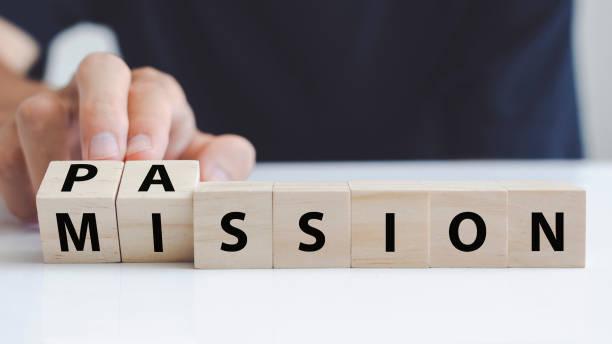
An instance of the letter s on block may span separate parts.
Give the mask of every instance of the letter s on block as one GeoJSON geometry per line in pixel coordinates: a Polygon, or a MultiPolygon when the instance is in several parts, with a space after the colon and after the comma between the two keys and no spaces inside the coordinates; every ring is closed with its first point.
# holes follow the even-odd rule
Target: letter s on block
{"type": "Polygon", "coordinates": [[[299,227],[303,232],[312,236],[315,238],[315,242],[311,244],[307,244],[300,242],[299,247],[299,251],[310,252],[314,252],[320,250],[324,246],[325,242],[325,235],[320,230],[309,225],[309,222],[312,218],[320,221],[323,220],[324,214],[320,212],[309,212],[302,215],[299,220],[299,227]]]}
{"type": "Polygon", "coordinates": [[[229,244],[222,242],[221,246],[221,250],[228,252],[236,252],[242,250],[246,246],[248,239],[246,233],[240,229],[232,225],[231,222],[233,219],[244,221],[246,216],[245,212],[231,212],[224,215],[221,220],[221,226],[224,231],[229,234],[237,238],[237,242],[234,244],[229,244]]]}

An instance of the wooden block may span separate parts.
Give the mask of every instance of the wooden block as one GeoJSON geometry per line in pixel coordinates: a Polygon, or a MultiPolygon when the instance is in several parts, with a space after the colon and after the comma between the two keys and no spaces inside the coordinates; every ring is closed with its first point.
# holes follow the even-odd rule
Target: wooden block
{"type": "Polygon", "coordinates": [[[430,263],[432,267],[505,267],[507,263],[507,192],[501,187],[491,184],[482,182],[474,183],[437,183],[431,185],[430,222],[430,263]]]}
{"type": "Polygon", "coordinates": [[[273,198],[273,235],[274,267],[279,268],[322,267],[350,267],[350,192],[347,183],[292,183],[285,182],[274,184],[273,198]]]}
{"type": "Polygon", "coordinates": [[[126,162],[117,198],[117,215],[121,245],[122,261],[127,262],[166,262],[193,261],[193,193],[199,182],[199,161],[178,160],[174,161],[167,161],[130,161],[126,162]]]}
{"type": "Polygon", "coordinates": [[[196,268],[272,268],[272,182],[206,182],[200,184],[194,196],[194,260],[196,268]]]}
{"type": "Polygon", "coordinates": [[[44,262],[49,263],[84,263],[121,262],[115,208],[115,198],[121,177],[124,162],[110,161],[55,161],[50,163],[37,194],[37,207],[44,262]]]}
{"type": "Polygon", "coordinates": [[[508,262],[510,267],[585,267],[586,194],[583,189],[571,185],[545,182],[533,182],[522,182],[502,183],[508,190],[508,230],[509,240],[508,245],[509,257],[508,262]]]}
{"type": "Polygon", "coordinates": [[[349,183],[351,192],[352,231],[351,235],[352,245],[352,267],[429,267],[429,192],[420,185],[407,182],[366,181],[353,181],[349,183]]]}

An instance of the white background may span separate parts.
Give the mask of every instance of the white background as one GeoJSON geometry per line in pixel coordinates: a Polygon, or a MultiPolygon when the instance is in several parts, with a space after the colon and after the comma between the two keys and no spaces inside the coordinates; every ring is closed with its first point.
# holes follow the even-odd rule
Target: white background
{"type": "MultiPolygon", "coordinates": [[[[583,0],[576,2],[574,33],[577,77],[586,147],[587,156],[596,159],[612,159],[612,144],[610,138],[612,131],[612,23],[610,17],[612,13],[612,1],[606,0],[583,0]]],[[[68,80],[81,59],[89,52],[102,50],[116,52],[118,51],[116,40],[108,29],[90,24],[81,24],[77,28],[68,30],[57,39],[51,53],[47,80],[56,85],[62,85],[68,80]]]]}
{"type": "Polygon", "coordinates": [[[612,231],[610,227],[612,184],[612,163],[564,162],[492,162],[416,163],[262,164],[257,167],[252,179],[269,180],[435,179],[532,179],[565,180],[587,189],[587,267],[575,269],[334,269],[194,270],[191,264],[131,264],[63,265],[43,264],[37,230],[27,231],[0,211],[0,343],[201,343],[445,343],[555,343],[612,344],[612,231]]]}

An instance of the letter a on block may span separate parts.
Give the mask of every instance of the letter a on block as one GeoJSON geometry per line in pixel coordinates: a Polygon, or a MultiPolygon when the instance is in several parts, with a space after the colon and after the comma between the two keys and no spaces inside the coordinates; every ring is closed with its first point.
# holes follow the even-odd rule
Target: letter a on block
{"type": "Polygon", "coordinates": [[[37,207],[44,262],[49,263],[80,263],[121,262],[115,207],[115,199],[123,168],[123,162],[109,161],[55,161],[50,163],[37,194],[37,207]]]}
{"type": "Polygon", "coordinates": [[[508,250],[510,267],[585,267],[586,192],[582,189],[568,184],[540,181],[526,182],[508,182],[503,184],[508,190],[508,233],[509,237],[508,250]]]}
{"type": "Polygon", "coordinates": [[[117,197],[117,215],[121,245],[122,261],[127,262],[162,262],[193,261],[193,194],[199,182],[199,161],[168,160],[166,161],[130,161],[126,162],[120,188],[117,197]]]}

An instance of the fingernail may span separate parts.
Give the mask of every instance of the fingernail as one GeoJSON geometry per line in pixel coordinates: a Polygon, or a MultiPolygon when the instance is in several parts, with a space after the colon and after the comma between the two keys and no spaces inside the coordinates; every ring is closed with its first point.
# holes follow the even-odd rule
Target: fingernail
{"type": "Polygon", "coordinates": [[[219,167],[215,166],[210,169],[208,174],[207,175],[207,179],[210,181],[228,181],[230,180],[229,176],[226,171],[219,167]]]}
{"type": "Polygon", "coordinates": [[[127,151],[126,155],[130,155],[136,153],[152,149],[152,143],[151,138],[147,135],[143,134],[139,134],[131,138],[128,143],[127,151]]]}
{"type": "Polygon", "coordinates": [[[109,132],[104,132],[96,135],[92,138],[90,143],[89,150],[89,159],[102,159],[114,157],[119,155],[119,147],[116,139],[114,134],[109,132]]]}

